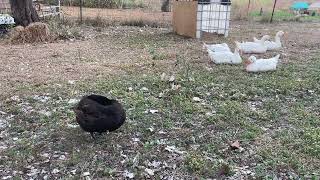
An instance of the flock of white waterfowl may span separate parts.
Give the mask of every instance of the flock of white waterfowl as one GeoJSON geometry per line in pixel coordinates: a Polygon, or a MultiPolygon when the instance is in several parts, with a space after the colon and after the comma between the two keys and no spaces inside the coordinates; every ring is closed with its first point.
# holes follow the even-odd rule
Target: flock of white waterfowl
{"type": "MultiPolygon", "coordinates": [[[[204,48],[207,49],[208,54],[211,60],[216,64],[242,64],[242,59],[241,54],[263,54],[269,51],[274,51],[278,50],[282,48],[281,38],[285,33],[282,31],[278,31],[275,36],[274,41],[270,40],[272,38],[268,35],[264,35],[260,40],[254,37],[252,42],[241,42],[235,41],[236,47],[233,53],[226,43],[218,44],[204,44],[204,48]]],[[[258,72],[275,71],[279,62],[280,54],[276,56],[271,58],[266,59],[260,58],[259,60],[256,56],[252,55],[246,60],[244,61],[246,72],[258,72]]]]}

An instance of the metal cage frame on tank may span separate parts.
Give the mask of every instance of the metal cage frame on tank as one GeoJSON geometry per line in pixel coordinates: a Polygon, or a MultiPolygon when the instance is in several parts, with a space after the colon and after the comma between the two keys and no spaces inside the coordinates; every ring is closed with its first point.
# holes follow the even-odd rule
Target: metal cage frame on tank
{"type": "Polygon", "coordinates": [[[197,17],[197,25],[196,36],[197,38],[201,38],[205,32],[208,33],[213,33],[222,34],[226,37],[228,36],[229,32],[229,28],[231,9],[231,0],[198,0],[197,17]]]}

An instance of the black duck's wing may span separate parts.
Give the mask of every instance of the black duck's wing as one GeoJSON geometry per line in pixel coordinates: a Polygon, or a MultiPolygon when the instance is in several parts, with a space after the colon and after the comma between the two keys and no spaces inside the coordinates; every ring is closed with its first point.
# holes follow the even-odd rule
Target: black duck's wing
{"type": "Polygon", "coordinates": [[[101,112],[100,111],[100,107],[101,105],[94,101],[90,99],[86,98],[85,98],[81,100],[78,105],[76,109],[79,111],[81,111],[84,115],[88,116],[92,116],[95,117],[99,116],[101,112]]]}
{"type": "Polygon", "coordinates": [[[94,132],[96,131],[96,127],[100,120],[99,120],[101,116],[101,113],[97,110],[99,106],[98,106],[96,102],[89,99],[83,98],[79,103],[76,109],[75,108],[76,117],[76,121],[77,121],[83,130],[90,132],[94,132]]]}
{"type": "Polygon", "coordinates": [[[113,105],[105,106],[104,109],[103,114],[111,119],[112,119],[113,123],[118,124],[123,124],[124,120],[125,122],[126,115],[125,117],[125,112],[121,104],[114,100],[112,104],[113,105]]]}
{"type": "Polygon", "coordinates": [[[100,104],[101,105],[105,105],[103,106],[110,105],[113,103],[113,100],[111,100],[106,97],[98,95],[96,95],[92,94],[94,95],[89,95],[87,98],[100,104]]]}

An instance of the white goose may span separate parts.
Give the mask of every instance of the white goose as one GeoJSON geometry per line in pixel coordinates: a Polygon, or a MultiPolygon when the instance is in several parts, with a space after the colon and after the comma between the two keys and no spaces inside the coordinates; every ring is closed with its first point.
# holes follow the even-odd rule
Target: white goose
{"type": "Polygon", "coordinates": [[[266,36],[262,41],[261,43],[253,42],[245,42],[241,43],[237,41],[235,42],[237,47],[239,48],[242,53],[250,54],[251,53],[257,54],[266,53],[267,49],[267,48],[264,44],[264,42],[268,39],[270,39],[270,36],[266,36]]]}
{"type": "Polygon", "coordinates": [[[278,55],[274,57],[269,59],[258,59],[254,56],[250,56],[248,60],[245,61],[246,71],[249,72],[261,72],[270,71],[274,71],[276,70],[280,55],[278,55]]]}
{"type": "Polygon", "coordinates": [[[223,51],[227,51],[231,52],[230,48],[229,47],[226,43],[218,44],[207,44],[205,42],[203,46],[205,50],[206,47],[206,49],[214,52],[223,51]]]}
{"type": "Polygon", "coordinates": [[[267,50],[276,50],[281,48],[282,47],[281,38],[284,34],[284,32],[283,31],[279,31],[279,33],[278,31],[275,37],[275,41],[264,41],[263,43],[262,39],[260,40],[259,40],[255,38],[254,39],[255,42],[257,42],[261,43],[267,47],[267,50]]]}
{"type": "Polygon", "coordinates": [[[271,38],[270,37],[269,35],[264,35],[260,40],[255,37],[253,39],[255,43],[261,43],[266,41],[271,38]]]}
{"type": "Polygon", "coordinates": [[[280,49],[282,47],[281,38],[284,34],[284,32],[282,31],[281,31],[277,32],[277,33],[274,39],[276,40],[274,41],[266,41],[265,40],[264,45],[267,46],[267,49],[270,51],[280,49]]]}
{"type": "Polygon", "coordinates": [[[209,50],[209,56],[212,61],[217,64],[240,64],[242,63],[242,59],[239,53],[239,49],[237,48],[236,47],[234,53],[230,52],[232,51],[220,51],[214,52],[209,50]]]}

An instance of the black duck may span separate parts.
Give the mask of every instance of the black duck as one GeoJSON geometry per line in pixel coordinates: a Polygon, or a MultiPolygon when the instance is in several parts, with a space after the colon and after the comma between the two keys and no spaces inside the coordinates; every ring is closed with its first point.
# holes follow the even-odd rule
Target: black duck
{"type": "Polygon", "coordinates": [[[94,132],[102,133],[109,131],[109,132],[114,131],[120,127],[124,122],[126,118],[125,112],[122,106],[118,101],[109,99],[103,96],[97,95],[90,95],[82,98],[81,100],[74,109],[76,116],[76,120],[82,129],[87,132],[89,132],[94,139],[94,132]]]}

